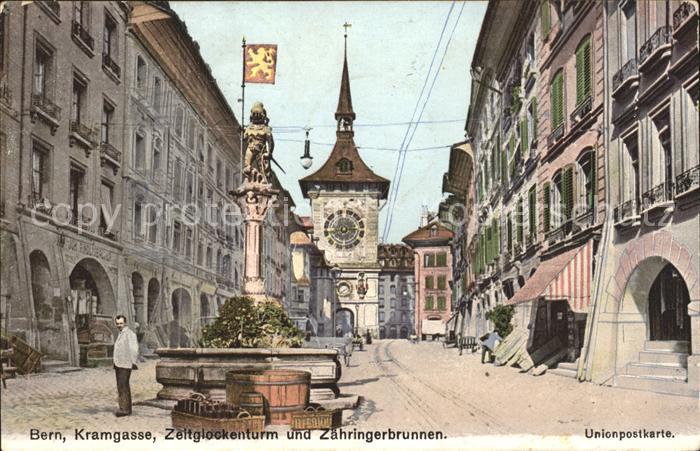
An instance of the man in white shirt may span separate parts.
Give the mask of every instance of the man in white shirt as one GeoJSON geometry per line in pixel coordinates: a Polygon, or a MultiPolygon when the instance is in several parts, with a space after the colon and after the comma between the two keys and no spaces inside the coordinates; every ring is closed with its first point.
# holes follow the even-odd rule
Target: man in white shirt
{"type": "Polygon", "coordinates": [[[126,319],[122,314],[115,317],[115,323],[120,332],[114,344],[113,358],[113,362],[116,373],[119,409],[115,414],[118,417],[130,415],[132,411],[131,396],[129,381],[132,369],[137,369],[136,364],[139,352],[136,334],[126,326],[126,319]]]}

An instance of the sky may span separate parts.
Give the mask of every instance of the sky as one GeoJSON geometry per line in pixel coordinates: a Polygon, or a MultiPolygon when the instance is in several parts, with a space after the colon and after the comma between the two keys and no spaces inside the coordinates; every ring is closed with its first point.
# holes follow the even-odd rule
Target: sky
{"type": "MultiPolygon", "coordinates": [[[[190,35],[200,44],[200,51],[235,114],[240,117],[242,57],[241,41],[244,36],[248,44],[276,44],[278,48],[276,84],[247,84],[245,92],[246,124],[252,103],[259,100],[265,104],[275,140],[274,156],[287,173],[275,169],[284,187],[292,194],[298,215],[310,214],[309,201],[302,196],[297,180],[319,169],[330,153],[335,139],[335,110],[337,105],[342,67],[344,23],[348,22],[348,62],[355,121],[355,140],[361,156],[374,172],[396,183],[395,172],[399,162],[399,148],[407,149],[392,222],[385,242],[398,242],[418,226],[423,205],[435,212],[442,198],[442,177],[448,166],[450,145],[464,140],[464,127],[469,100],[471,61],[487,2],[387,2],[171,2],[171,6],[186,24],[190,35]],[[312,127],[310,134],[313,166],[305,171],[298,160],[303,152],[305,126],[312,127]],[[408,125],[419,118],[422,124],[408,125]]],[[[388,202],[380,212],[380,240],[390,206],[388,202]]]]}

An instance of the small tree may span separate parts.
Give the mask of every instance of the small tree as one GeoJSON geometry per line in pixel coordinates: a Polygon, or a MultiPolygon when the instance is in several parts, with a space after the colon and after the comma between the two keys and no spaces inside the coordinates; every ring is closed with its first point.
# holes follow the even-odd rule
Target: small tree
{"type": "Polygon", "coordinates": [[[511,322],[514,314],[514,307],[511,305],[507,306],[503,305],[497,305],[485,314],[486,319],[492,321],[495,329],[501,337],[505,338],[513,329],[511,322]]]}
{"type": "Polygon", "coordinates": [[[216,320],[211,324],[203,328],[202,338],[200,342],[203,347],[228,348],[290,347],[300,347],[303,340],[303,334],[289,318],[281,306],[273,302],[264,302],[256,305],[250,297],[235,297],[228,300],[222,307],[216,320]]]}

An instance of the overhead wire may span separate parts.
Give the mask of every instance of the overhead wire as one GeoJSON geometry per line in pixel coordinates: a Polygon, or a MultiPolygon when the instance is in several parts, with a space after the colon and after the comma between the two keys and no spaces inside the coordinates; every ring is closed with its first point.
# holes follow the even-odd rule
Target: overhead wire
{"type": "MultiPolygon", "coordinates": [[[[401,143],[394,172],[393,180],[396,180],[401,162],[402,158],[406,159],[404,149],[408,135],[413,124],[419,106],[429,79],[442,41],[455,5],[455,0],[453,0],[451,4],[440,33],[439,39],[434,51],[424,82],[412,113],[411,118],[401,143]]],[[[385,242],[390,227],[389,223],[389,219],[393,214],[395,202],[398,192],[394,184],[392,182],[388,198],[389,208],[382,236],[382,241],[385,242]]]]}
{"type": "MultiPolygon", "coordinates": [[[[465,7],[465,3],[462,3],[459,13],[455,21],[444,49],[438,68],[435,72],[434,76],[427,94],[416,123],[420,123],[422,117],[424,113],[437,80],[440,73],[439,68],[443,66],[444,61],[465,7]]],[[[401,179],[403,174],[405,163],[406,152],[405,151],[399,155],[403,157],[400,163],[400,168],[398,172],[398,176],[394,178],[393,184],[395,188],[394,191],[394,196],[391,200],[390,208],[388,212],[382,239],[385,243],[391,228],[392,222],[399,191],[401,179]]],[[[408,149],[417,129],[417,125],[413,130],[409,139],[405,146],[408,149]]]]}

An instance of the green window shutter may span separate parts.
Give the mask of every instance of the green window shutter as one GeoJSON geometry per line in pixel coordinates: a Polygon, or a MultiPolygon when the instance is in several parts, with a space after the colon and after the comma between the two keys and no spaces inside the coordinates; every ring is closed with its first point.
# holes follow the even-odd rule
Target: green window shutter
{"type": "Polygon", "coordinates": [[[552,129],[555,129],[563,123],[563,74],[561,70],[555,75],[551,85],[551,99],[552,121],[552,129]]]}
{"type": "Polygon", "coordinates": [[[546,183],[543,187],[543,228],[544,232],[548,232],[550,225],[550,201],[551,203],[550,196],[550,184],[546,183]]]}
{"type": "Polygon", "coordinates": [[[495,235],[495,246],[494,244],[496,259],[497,259],[500,254],[501,250],[501,240],[499,220],[498,219],[494,219],[495,235]]]}
{"type": "Polygon", "coordinates": [[[442,275],[439,275],[437,281],[437,288],[442,290],[446,289],[446,276],[442,275]]]}
{"type": "Polygon", "coordinates": [[[446,298],[443,296],[439,296],[437,299],[438,306],[438,310],[442,310],[440,311],[446,310],[446,298]]]}
{"type": "Polygon", "coordinates": [[[431,276],[426,276],[425,279],[425,288],[428,289],[433,289],[433,277],[431,276]]]}
{"type": "Polygon", "coordinates": [[[540,16],[542,36],[546,36],[549,34],[551,26],[550,15],[550,9],[549,0],[542,0],[540,3],[540,16]]]}
{"type": "Polygon", "coordinates": [[[425,310],[432,310],[433,308],[433,297],[431,296],[426,296],[425,301],[425,310]]]}
{"type": "Polygon", "coordinates": [[[590,184],[590,190],[588,194],[588,201],[589,211],[593,209],[595,202],[595,198],[597,185],[596,174],[596,167],[597,161],[596,156],[596,152],[592,151],[590,154],[589,176],[590,184]]]}
{"type": "Polygon", "coordinates": [[[538,117],[537,114],[537,98],[533,96],[532,103],[532,109],[533,131],[533,140],[537,138],[538,117]]]}
{"type": "Polygon", "coordinates": [[[431,254],[433,253],[429,254],[428,255],[428,266],[430,267],[434,267],[435,265],[435,254],[431,254]]]}
{"type": "Polygon", "coordinates": [[[517,242],[522,244],[523,240],[523,218],[522,203],[522,199],[518,199],[516,207],[516,219],[517,223],[516,226],[517,234],[516,236],[517,242]]]}
{"type": "Polygon", "coordinates": [[[583,64],[584,78],[583,82],[584,94],[584,99],[590,97],[592,93],[591,88],[591,80],[592,76],[591,71],[591,54],[590,35],[586,40],[584,44],[583,51],[583,64]]]}
{"type": "Polygon", "coordinates": [[[505,147],[504,146],[501,150],[501,181],[504,186],[507,182],[507,152],[505,147]]]}
{"type": "Polygon", "coordinates": [[[529,219],[529,225],[530,235],[533,236],[536,234],[536,186],[533,186],[529,192],[529,203],[528,207],[529,219]]]}
{"type": "Polygon", "coordinates": [[[528,136],[528,132],[527,127],[528,129],[527,115],[525,115],[521,121],[521,146],[522,158],[527,154],[529,147],[528,136]]]}
{"type": "Polygon", "coordinates": [[[512,248],[512,219],[510,214],[508,214],[507,219],[507,249],[509,252],[512,248]]]}
{"type": "Polygon", "coordinates": [[[562,198],[562,205],[563,215],[566,220],[571,219],[572,214],[574,197],[573,186],[573,169],[574,168],[570,167],[564,170],[562,180],[563,193],[562,198]]]}
{"type": "Polygon", "coordinates": [[[447,254],[443,252],[444,253],[438,253],[436,257],[437,261],[437,266],[442,267],[448,266],[447,265],[447,254]]]}
{"type": "Polygon", "coordinates": [[[580,105],[585,98],[584,87],[584,61],[583,46],[579,46],[576,50],[576,102],[577,106],[580,105]]]}

